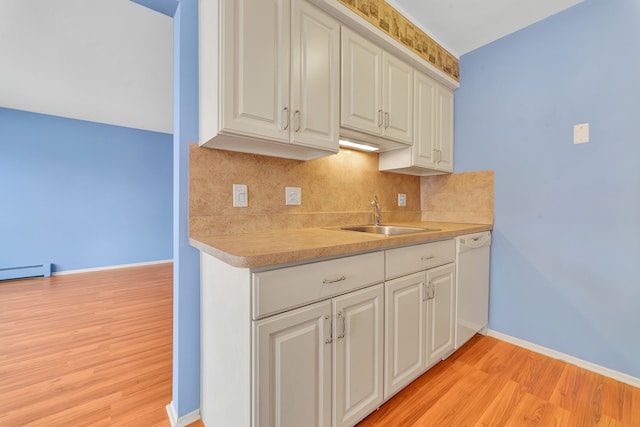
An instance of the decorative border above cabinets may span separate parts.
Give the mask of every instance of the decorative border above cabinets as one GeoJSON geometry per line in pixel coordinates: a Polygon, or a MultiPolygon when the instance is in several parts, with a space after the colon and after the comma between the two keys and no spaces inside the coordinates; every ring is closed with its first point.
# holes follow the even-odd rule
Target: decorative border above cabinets
{"type": "Polygon", "coordinates": [[[383,0],[337,0],[341,3],[405,46],[412,51],[432,64],[439,69],[459,82],[459,62],[456,58],[427,35],[391,6],[383,0]]]}

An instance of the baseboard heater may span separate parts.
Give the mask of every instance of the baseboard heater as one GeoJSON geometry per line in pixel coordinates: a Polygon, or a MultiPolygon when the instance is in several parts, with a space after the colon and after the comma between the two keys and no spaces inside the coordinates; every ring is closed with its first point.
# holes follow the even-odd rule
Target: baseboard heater
{"type": "Polygon", "coordinates": [[[51,274],[51,262],[42,264],[23,266],[0,268],[0,281],[17,279],[35,277],[49,277],[51,274]]]}

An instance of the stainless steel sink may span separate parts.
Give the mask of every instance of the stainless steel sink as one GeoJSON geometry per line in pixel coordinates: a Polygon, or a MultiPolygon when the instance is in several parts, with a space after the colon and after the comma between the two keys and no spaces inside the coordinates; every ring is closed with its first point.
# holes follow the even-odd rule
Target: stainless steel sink
{"type": "Polygon", "coordinates": [[[398,235],[422,232],[436,231],[440,231],[440,229],[436,229],[390,225],[359,225],[357,226],[349,226],[336,228],[337,230],[361,232],[382,235],[398,235]]]}

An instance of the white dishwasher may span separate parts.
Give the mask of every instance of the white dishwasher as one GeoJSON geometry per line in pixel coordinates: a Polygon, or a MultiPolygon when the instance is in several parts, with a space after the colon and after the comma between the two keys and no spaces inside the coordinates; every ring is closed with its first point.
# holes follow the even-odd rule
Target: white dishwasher
{"type": "Polygon", "coordinates": [[[456,295],[457,293],[455,347],[459,348],[478,332],[485,334],[488,323],[489,297],[489,276],[491,232],[484,232],[456,237],[456,295]]]}

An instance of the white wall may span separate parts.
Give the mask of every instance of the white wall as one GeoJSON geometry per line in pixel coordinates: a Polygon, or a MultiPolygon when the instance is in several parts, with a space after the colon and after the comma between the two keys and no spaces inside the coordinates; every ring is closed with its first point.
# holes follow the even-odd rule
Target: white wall
{"type": "Polygon", "coordinates": [[[0,0],[0,107],[8,108],[166,133],[173,133],[173,19],[127,0],[0,0]]]}

